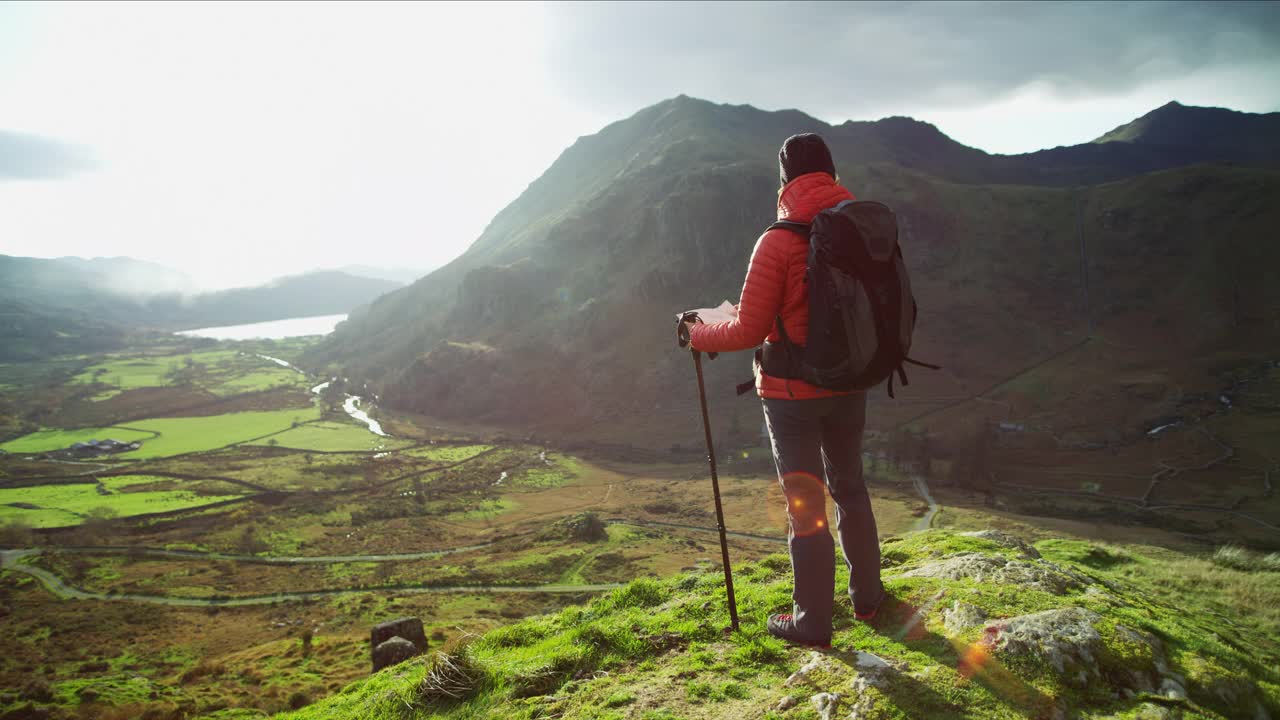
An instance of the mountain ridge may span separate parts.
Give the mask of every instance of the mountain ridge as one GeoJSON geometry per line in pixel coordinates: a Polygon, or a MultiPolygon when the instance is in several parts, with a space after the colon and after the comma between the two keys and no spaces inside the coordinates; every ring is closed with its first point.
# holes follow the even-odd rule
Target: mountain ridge
{"type": "MultiPolygon", "coordinates": [[[[1160,240],[1140,224],[1117,225],[1114,217],[1143,217],[1150,227],[1167,227],[1176,242],[1153,255],[1138,284],[1198,277],[1204,251],[1165,217],[1184,210],[1165,201],[1171,191],[1214,201],[1204,209],[1258,269],[1270,262],[1260,232],[1277,219],[1271,204],[1280,175],[1264,162],[1259,169],[1182,163],[1188,155],[1125,143],[1104,143],[1005,157],[963,147],[919,122],[893,119],[833,127],[795,111],[771,112],[680,97],[658,103],[574,142],[523,194],[497,214],[465,254],[410,286],[382,297],[356,312],[307,357],[309,362],[373,384],[389,406],[448,419],[482,421],[572,435],[604,432],[606,417],[653,443],[678,442],[670,421],[687,410],[688,400],[671,397],[688,369],[668,350],[671,312],[736,298],[752,241],[772,219],[777,186],[776,147],[790,133],[816,129],[825,132],[842,178],[857,196],[885,200],[898,211],[909,266],[920,282],[922,352],[953,359],[946,373],[921,376],[923,392],[944,395],[970,392],[1063,347],[1085,325],[1078,284],[1080,230],[1095,238],[1121,233],[1099,249],[1123,245],[1144,256],[1160,240]],[[965,336],[1002,348],[993,362],[966,357],[965,336]],[[922,132],[942,144],[940,152],[923,151],[911,140],[922,132]],[[1019,302],[1005,317],[990,312],[991,297],[1019,302]],[[638,432],[631,418],[652,417],[658,433],[638,432]],[[1240,189],[1238,201],[1212,191],[1219,186],[1240,189]],[[1082,178],[1092,183],[1080,191],[1067,182],[1082,178]]],[[[1182,342],[1204,342],[1221,335],[1228,282],[1215,277],[1197,283],[1188,296],[1205,306],[1182,342]]],[[[1145,306],[1171,318],[1180,312],[1160,293],[1115,283],[1104,265],[1091,269],[1116,307],[1145,306]]],[[[714,386],[735,384],[750,372],[745,356],[726,358],[708,369],[714,386]]],[[[1262,318],[1275,312],[1276,298],[1264,276],[1246,270],[1247,293],[1258,298],[1262,318]]],[[[744,404],[730,410],[739,427],[755,424],[744,404]]]]}

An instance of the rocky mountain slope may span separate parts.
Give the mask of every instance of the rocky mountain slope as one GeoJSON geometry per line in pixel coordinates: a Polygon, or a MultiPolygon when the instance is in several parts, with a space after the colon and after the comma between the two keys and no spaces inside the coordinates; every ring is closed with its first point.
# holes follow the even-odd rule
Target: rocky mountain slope
{"type": "MultiPolygon", "coordinates": [[[[648,108],[575,143],[513,203],[498,214],[466,253],[448,265],[359,311],[308,359],[372,384],[385,405],[431,415],[574,437],[663,447],[682,442],[693,400],[688,357],[672,352],[672,316],[679,310],[736,298],[754,240],[773,217],[777,185],[776,148],[791,132],[818,131],[828,139],[844,182],[857,196],[885,201],[898,211],[921,313],[915,355],[944,364],[947,370],[913,377],[915,397],[968,395],[1083,339],[1087,331],[1082,266],[1087,269],[1090,308],[1099,333],[1149,338],[1153,354],[1189,357],[1242,331],[1274,334],[1280,310],[1279,251],[1271,239],[1280,220],[1280,172],[1269,149],[1278,135],[1269,129],[1242,137],[1240,147],[1200,142],[1237,124],[1258,125],[1257,117],[1219,109],[1167,107],[1156,112],[1157,119],[1098,143],[1014,156],[994,156],[960,145],[925,123],[901,117],[831,126],[796,111],[764,112],[751,107],[719,105],[682,96],[648,108]],[[1175,143],[1146,141],[1166,125],[1181,129],[1175,143]],[[1249,168],[1233,164],[1258,144],[1249,168]]],[[[729,388],[749,374],[749,358],[743,353],[711,364],[710,382],[723,426],[751,434],[759,425],[758,408],[732,402],[729,388]]]]}
{"type": "Polygon", "coordinates": [[[789,566],[783,555],[735,568],[742,629],[729,634],[721,572],[716,567],[663,580],[641,579],[583,606],[518,622],[456,647],[386,669],[284,719],[393,718],[830,718],[1266,718],[1280,716],[1280,648],[1267,629],[1276,616],[1241,622],[1221,614],[1223,595],[1241,581],[1234,578],[1211,589],[1183,581],[1206,572],[1195,563],[1077,541],[1043,540],[1033,545],[998,530],[967,533],[934,530],[885,541],[885,581],[893,597],[872,623],[856,622],[848,610],[838,616],[832,650],[790,647],[768,636],[762,624],[766,614],[789,608],[789,566]]]}

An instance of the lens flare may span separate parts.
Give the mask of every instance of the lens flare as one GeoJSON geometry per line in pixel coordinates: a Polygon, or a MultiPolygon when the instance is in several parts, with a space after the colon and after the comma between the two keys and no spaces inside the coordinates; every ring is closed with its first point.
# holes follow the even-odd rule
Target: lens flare
{"type": "Polygon", "coordinates": [[[826,487],[823,481],[810,473],[800,472],[786,473],[781,480],[781,485],[786,496],[790,528],[793,535],[803,537],[825,531],[826,523],[825,505],[826,487]]]}

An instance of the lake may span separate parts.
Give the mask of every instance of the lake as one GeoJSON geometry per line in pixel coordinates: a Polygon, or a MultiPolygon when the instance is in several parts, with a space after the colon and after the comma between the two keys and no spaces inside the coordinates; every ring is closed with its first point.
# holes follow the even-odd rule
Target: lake
{"type": "Polygon", "coordinates": [[[195,337],[206,337],[222,340],[275,339],[312,335],[326,335],[332,332],[338,323],[346,319],[346,314],[330,315],[287,319],[229,326],[203,328],[180,331],[176,334],[195,337]]]}

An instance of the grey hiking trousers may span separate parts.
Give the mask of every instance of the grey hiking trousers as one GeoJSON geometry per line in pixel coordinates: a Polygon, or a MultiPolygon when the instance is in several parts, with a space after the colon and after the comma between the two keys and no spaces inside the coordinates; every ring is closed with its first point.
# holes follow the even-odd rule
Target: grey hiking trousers
{"type": "Polygon", "coordinates": [[[789,524],[788,541],[795,584],[793,613],[798,630],[811,636],[829,637],[831,631],[835,569],[834,544],[826,521],[825,498],[829,492],[835,504],[836,526],[845,560],[850,570],[849,594],[858,612],[869,612],[879,605],[884,593],[880,577],[880,552],[877,529],[863,475],[861,452],[866,410],[866,393],[805,400],[763,399],[763,407],[778,475],[786,497],[789,524]]]}

